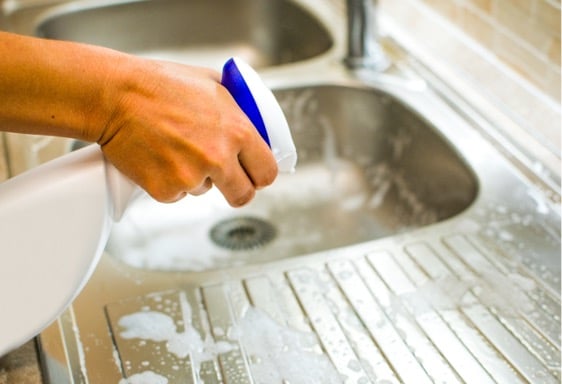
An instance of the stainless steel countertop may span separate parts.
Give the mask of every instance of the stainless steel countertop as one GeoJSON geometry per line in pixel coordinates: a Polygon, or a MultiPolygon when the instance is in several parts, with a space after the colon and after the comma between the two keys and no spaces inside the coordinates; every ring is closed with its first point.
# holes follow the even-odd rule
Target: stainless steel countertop
{"type": "MultiPolygon", "coordinates": [[[[481,186],[475,202],[464,212],[447,220],[403,234],[324,252],[269,263],[204,272],[156,272],[132,268],[105,254],[90,282],[69,310],[39,337],[42,355],[52,382],[118,382],[124,373],[131,374],[146,369],[163,369],[155,364],[168,363],[170,378],[175,371],[172,356],[157,358],[163,345],[153,342],[124,338],[119,320],[125,316],[144,311],[163,311],[219,342],[233,343],[224,331],[245,324],[248,308],[257,308],[283,327],[274,329],[290,337],[293,331],[313,336],[309,349],[326,355],[347,382],[366,382],[383,379],[389,382],[503,382],[560,383],[560,193],[511,156],[501,142],[488,142],[486,122],[481,115],[463,107],[455,94],[437,80],[429,79],[431,87],[411,94],[409,89],[397,90],[385,80],[362,73],[354,77],[342,72],[335,61],[341,47],[326,57],[308,64],[264,72],[264,77],[275,87],[281,78],[291,78],[294,84],[332,82],[343,84],[361,82],[395,92],[418,108],[444,108],[454,124],[454,129],[435,115],[435,123],[471,166],[481,186]],[[317,74],[310,77],[311,67],[317,74]]],[[[207,368],[208,380],[230,377],[235,383],[251,382],[257,357],[251,341],[239,340],[235,348],[217,357],[207,368]]],[[[427,70],[401,56],[411,69],[425,75],[427,70]]],[[[193,371],[185,370],[183,374],[193,376],[193,371]]]]}

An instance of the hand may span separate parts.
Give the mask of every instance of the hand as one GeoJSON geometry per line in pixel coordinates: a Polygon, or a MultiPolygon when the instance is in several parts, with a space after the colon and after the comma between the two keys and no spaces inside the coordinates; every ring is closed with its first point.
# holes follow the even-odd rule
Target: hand
{"type": "Polygon", "coordinates": [[[155,199],[162,202],[173,202],[189,194],[195,195],[204,193],[215,184],[232,207],[244,205],[254,197],[255,191],[272,183],[277,175],[277,166],[270,149],[224,87],[220,83],[220,74],[212,70],[169,63],[139,59],[139,63],[126,79],[109,84],[105,102],[111,107],[106,124],[97,140],[107,158],[122,172],[148,192],[155,199]]]}

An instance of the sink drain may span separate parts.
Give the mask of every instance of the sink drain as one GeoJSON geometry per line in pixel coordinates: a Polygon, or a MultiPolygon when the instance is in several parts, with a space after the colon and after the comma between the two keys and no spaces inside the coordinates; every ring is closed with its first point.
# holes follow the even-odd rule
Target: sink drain
{"type": "Polygon", "coordinates": [[[232,250],[245,250],[257,248],[266,244],[275,238],[276,232],[275,227],[265,220],[253,217],[236,217],[219,222],[210,230],[210,236],[214,243],[222,247],[232,250]]]}

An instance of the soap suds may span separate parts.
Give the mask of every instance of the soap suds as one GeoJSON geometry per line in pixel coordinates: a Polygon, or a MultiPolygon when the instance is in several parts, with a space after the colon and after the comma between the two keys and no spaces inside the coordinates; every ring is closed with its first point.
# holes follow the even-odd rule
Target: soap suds
{"type": "Polygon", "coordinates": [[[168,384],[168,379],[151,371],[146,371],[141,373],[133,375],[126,379],[121,379],[118,384],[168,384]]]}
{"type": "MultiPolygon", "coordinates": [[[[119,335],[125,339],[135,339],[148,340],[156,342],[166,342],[166,348],[168,352],[182,359],[189,355],[194,371],[199,373],[202,362],[214,359],[220,354],[236,349],[236,345],[226,342],[215,342],[208,334],[203,340],[199,332],[191,325],[191,318],[186,319],[184,332],[177,332],[176,327],[172,318],[164,313],[153,311],[147,311],[145,312],[138,312],[124,316],[119,320],[118,324],[123,330],[119,335]]],[[[180,300],[184,313],[191,313],[190,308],[186,310],[185,306],[189,306],[185,296],[181,295],[180,300]]]]}
{"type": "Polygon", "coordinates": [[[300,332],[279,324],[262,311],[254,307],[249,307],[237,327],[235,327],[233,336],[238,337],[244,346],[250,361],[250,367],[256,384],[282,383],[301,384],[315,383],[332,384],[342,383],[341,378],[325,354],[320,354],[313,349],[317,342],[315,334],[300,332]]]}
{"type": "MultiPolygon", "coordinates": [[[[326,384],[339,384],[343,381],[325,354],[318,353],[316,336],[312,333],[303,333],[277,323],[264,312],[254,307],[249,307],[237,324],[223,332],[231,342],[215,341],[208,332],[204,337],[192,326],[191,309],[184,294],[180,294],[180,302],[184,320],[184,332],[177,332],[174,320],[166,314],[155,311],[140,311],[121,317],[118,323],[121,328],[120,336],[125,339],[135,339],[165,342],[168,352],[180,358],[190,357],[193,368],[197,376],[197,383],[202,384],[200,377],[202,363],[215,359],[220,355],[238,348],[238,342],[243,345],[254,380],[256,384],[279,382],[295,384],[321,383],[326,384]]],[[[122,380],[119,384],[168,383],[167,379],[150,371],[122,380]]]]}
{"type": "Polygon", "coordinates": [[[120,333],[121,338],[130,339],[137,338],[159,342],[164,341],[168,341],[176,335],[175,325],[172,319],[168,316],[159,312],[149,311],[151,312],[140,312],[122,317],[119,321],[119,325],[126,330],[120,333]]]}

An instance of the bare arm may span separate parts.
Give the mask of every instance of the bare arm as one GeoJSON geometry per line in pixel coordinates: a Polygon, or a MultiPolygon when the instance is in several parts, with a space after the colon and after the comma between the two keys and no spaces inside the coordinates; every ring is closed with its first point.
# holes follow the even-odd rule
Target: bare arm
{"type": "Polygon", "coordinates": [[[74,43],[39,39],[0,32],[0,130],[25,133],[70,137],[99,143],[108,159],[119,169],[159,201],[175,201],[188,193],[195,194],[203,193],[215,183],[232,206],[246,204],[255,195],[255,190],[270,184],[277,176],[277,168],[271,152],[229,94],[220,84],[219,74],[213,70],[143,59],[103,48],[74,43]]]}

